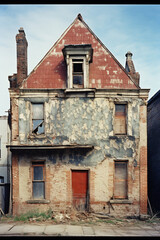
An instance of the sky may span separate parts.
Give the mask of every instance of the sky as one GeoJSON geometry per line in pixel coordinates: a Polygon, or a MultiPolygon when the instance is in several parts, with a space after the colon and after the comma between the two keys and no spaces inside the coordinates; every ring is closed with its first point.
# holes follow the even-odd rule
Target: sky
{"type": "Polygon", "coordinates": [[[23,27],[25,32],[28,43],[28,74],[29,74],[59,38],[71,23],[72,23],[80,12],[83,18],[83,19],[95,34],[123,66],[125,67],[125,54],[129,51],[133,53],[133,58],[132,56],[136,71],[140,73],[140,87],[150,89],[149,100],[160,88],[160,5],[156,4],[151,5],[139,4],[120,4],[122,5],[114,4],[65,4],[46,4],[41,5],[37,4],[11,4],[5,5],[1,4],[0,7],[0,115],[6,115],[10,107],[9,92],[8,90],[9,86],[8,76],[17,72],[16,49],[16,42],[15,37],[21,27],[23,27]]]}

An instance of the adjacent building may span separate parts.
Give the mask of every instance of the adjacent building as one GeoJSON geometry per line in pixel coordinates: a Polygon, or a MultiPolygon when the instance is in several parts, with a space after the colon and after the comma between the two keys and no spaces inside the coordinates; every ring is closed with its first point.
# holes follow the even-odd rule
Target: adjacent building
{"type": "Polygon", "coordinates": [[[12,162],[13,214],[18,214],[37,209],[44,211],[50,208],[61,211],[75,207],[78,211],[91,211],[123,216],[130,215],[136,216],[147,214],[147,102],[149,90],[140,88],[139,83],[140,74],[135,71],[131,52],[126,53],[126,64],[125,69],[87,25],[79,13],[76,18],[28,76],[27,69],[27,42],[24,30],[21,27],[16,37],[17,47],[17,73],[9,77],[10,84],[11,120],[11,141],[10,148],[12,152],[12,162]]]}
{"type": "Polygon", "coordinates": [[[160,120],[160,116],[159,112],[160,108],[160,89],[148,102],[148,153],[148,194],[151,207],[152,210],[154,214],[156,214],[160,215],[160,191],[159,193],[160,185],[160,173],[159,175],[160,169],[160,120]]]}
{"type": "Polygon", "coordinates": [[[9,212],[9,208],[10,190],[10,182],[11,174],[10,170],[11,164],[11,155],[9,149],[6,148],[7,144],[9,144],[10,138],[10,130],[8,122],[8,116],[0,116],[0,208],[3,212],[0,211],[0,215],[2,213],[7,213],[9,212]]]}

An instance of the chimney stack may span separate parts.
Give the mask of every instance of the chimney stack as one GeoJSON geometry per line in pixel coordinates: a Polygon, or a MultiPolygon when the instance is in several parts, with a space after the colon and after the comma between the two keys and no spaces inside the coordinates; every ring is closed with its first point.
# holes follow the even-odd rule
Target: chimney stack
{"type": "Polygon", "coordinates": [[[27,76],[28,72],[27,67],[28,69],[27,62],[27,49],[28,45],[23,28],[21,28],[20,27],[19,32],[16,36],[17,50],[17,85],[20,86],[22,82],[27,76]]]}
{"type": "Polygon", "coordinates": [[[132,58],[133,54],[132,53],[128,51],[125,56],[126,56],[126,62],[125,69],[132,78],[136,84],[136,85],[140,86],[139,85],[140,74],[139,73],[135,71],[134,62],[133,64],[132,58]]]}

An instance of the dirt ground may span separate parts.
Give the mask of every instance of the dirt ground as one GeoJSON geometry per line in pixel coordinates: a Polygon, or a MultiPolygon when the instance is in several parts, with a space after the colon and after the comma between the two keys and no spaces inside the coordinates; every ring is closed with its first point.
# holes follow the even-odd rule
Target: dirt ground
{"type": "Polygon", "coordinates": [[[25,214],[18,217],[8,216],[10,215],[5,215],[0,217],[0,223],[10,223],[17,222],[21,223],[46,224],[65,224],[78,225],[76,224],[88,226],[92,224],[101,226],[104,225],[114,225],[122,227],[125,226],[134,226],[143,224],[151,226],[152,225],[160,225],[160,218],[157,218],[156,215],[151,217],[149,215],[145,218],[141,219],[137,217],[128,217],[124,218],[111,216],[106,214],[100,213],[79,212],[73,209],[63,212],[56,212],[50,211],[50,213],[46,214],[31,214],[25,215],[25,214]]]}

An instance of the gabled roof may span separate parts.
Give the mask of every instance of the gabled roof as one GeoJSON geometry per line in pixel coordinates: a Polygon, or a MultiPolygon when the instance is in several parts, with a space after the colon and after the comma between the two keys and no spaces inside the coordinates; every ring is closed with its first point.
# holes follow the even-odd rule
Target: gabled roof
{"type": "MultiPolygon", "coordinates": [[[[96,48],[101,47],[100,51],[101,51],[101,56],[98,56],[98,53],[95,52],[96,61],[99,61],[99,70],[101,67],[101,72],[99,72],[100,75],[95,79],[96,77],[91,76],[94,80],[98,82],[102,79],[102,85],[101,83],[102,88],[140,88],[134,81],[125,69],[114,56],[101,41],[93,32],[85,22],[79,13],[73,22],[65,31],[46,54],[29,75],[22,83],[22,88],[34,88],[38,88],[38,83],[41,88],[45,87],[50,88],[64,88],[64,81],[65,75],[64,71],[65,67],[63,62],[62,64],[62,59],[63,55],[62,50],[64,45],[75,44],[96,44],[96,48]],[[107,60],[106,64],[111,70],[102,71],[101,65],[103,60],[104,62],[107,54],[111,58],[107,60]],[[119,73],[120,79],[119,82],[117,76],[112,73],[113,76],[111,76],[111,71],[115,73],[121,69],[119,73]],[[55,71],[54,72],[48,69],[47,68],[47,63],[50,64],[55,71]],[[59,58],[59,64],[55,65],[55,57],[59,58]],[[93,42],[88,42],[87,35],[89,36],[88,39],[93,42]],[[52,73],[56,75],[53,79],[52,73]],[[73,42],[72,34],[75,37],[73,42]],[[115,62],[119,68],[119,69],[115,66],[115,62]],[[44,75],[44,68],[46,68],[44,75]],[[99,78],[101,74],[103,77],[99,78]],[[115,72],[113,69],[116,67],[115,72]],[[102,56],[103,52],[105,56],[102,56]],[[57,83],[54,81],[60,81],[57,83]],[[85,38],[83,37],[85,33],[85,38]],[[48,73],[48,78],[46,77],[48,73]],[[106,84],[108,80],[108,85],[106,84]],[[104,78],[105,73],[106,75],[104,78]],[[106,77],[106,83],[105,79],[106,77]]],[[[94,84],[90,85],[94,88],[94,84]]],[[[98,72],[97,70],[95,76],[98,72]]]]}

